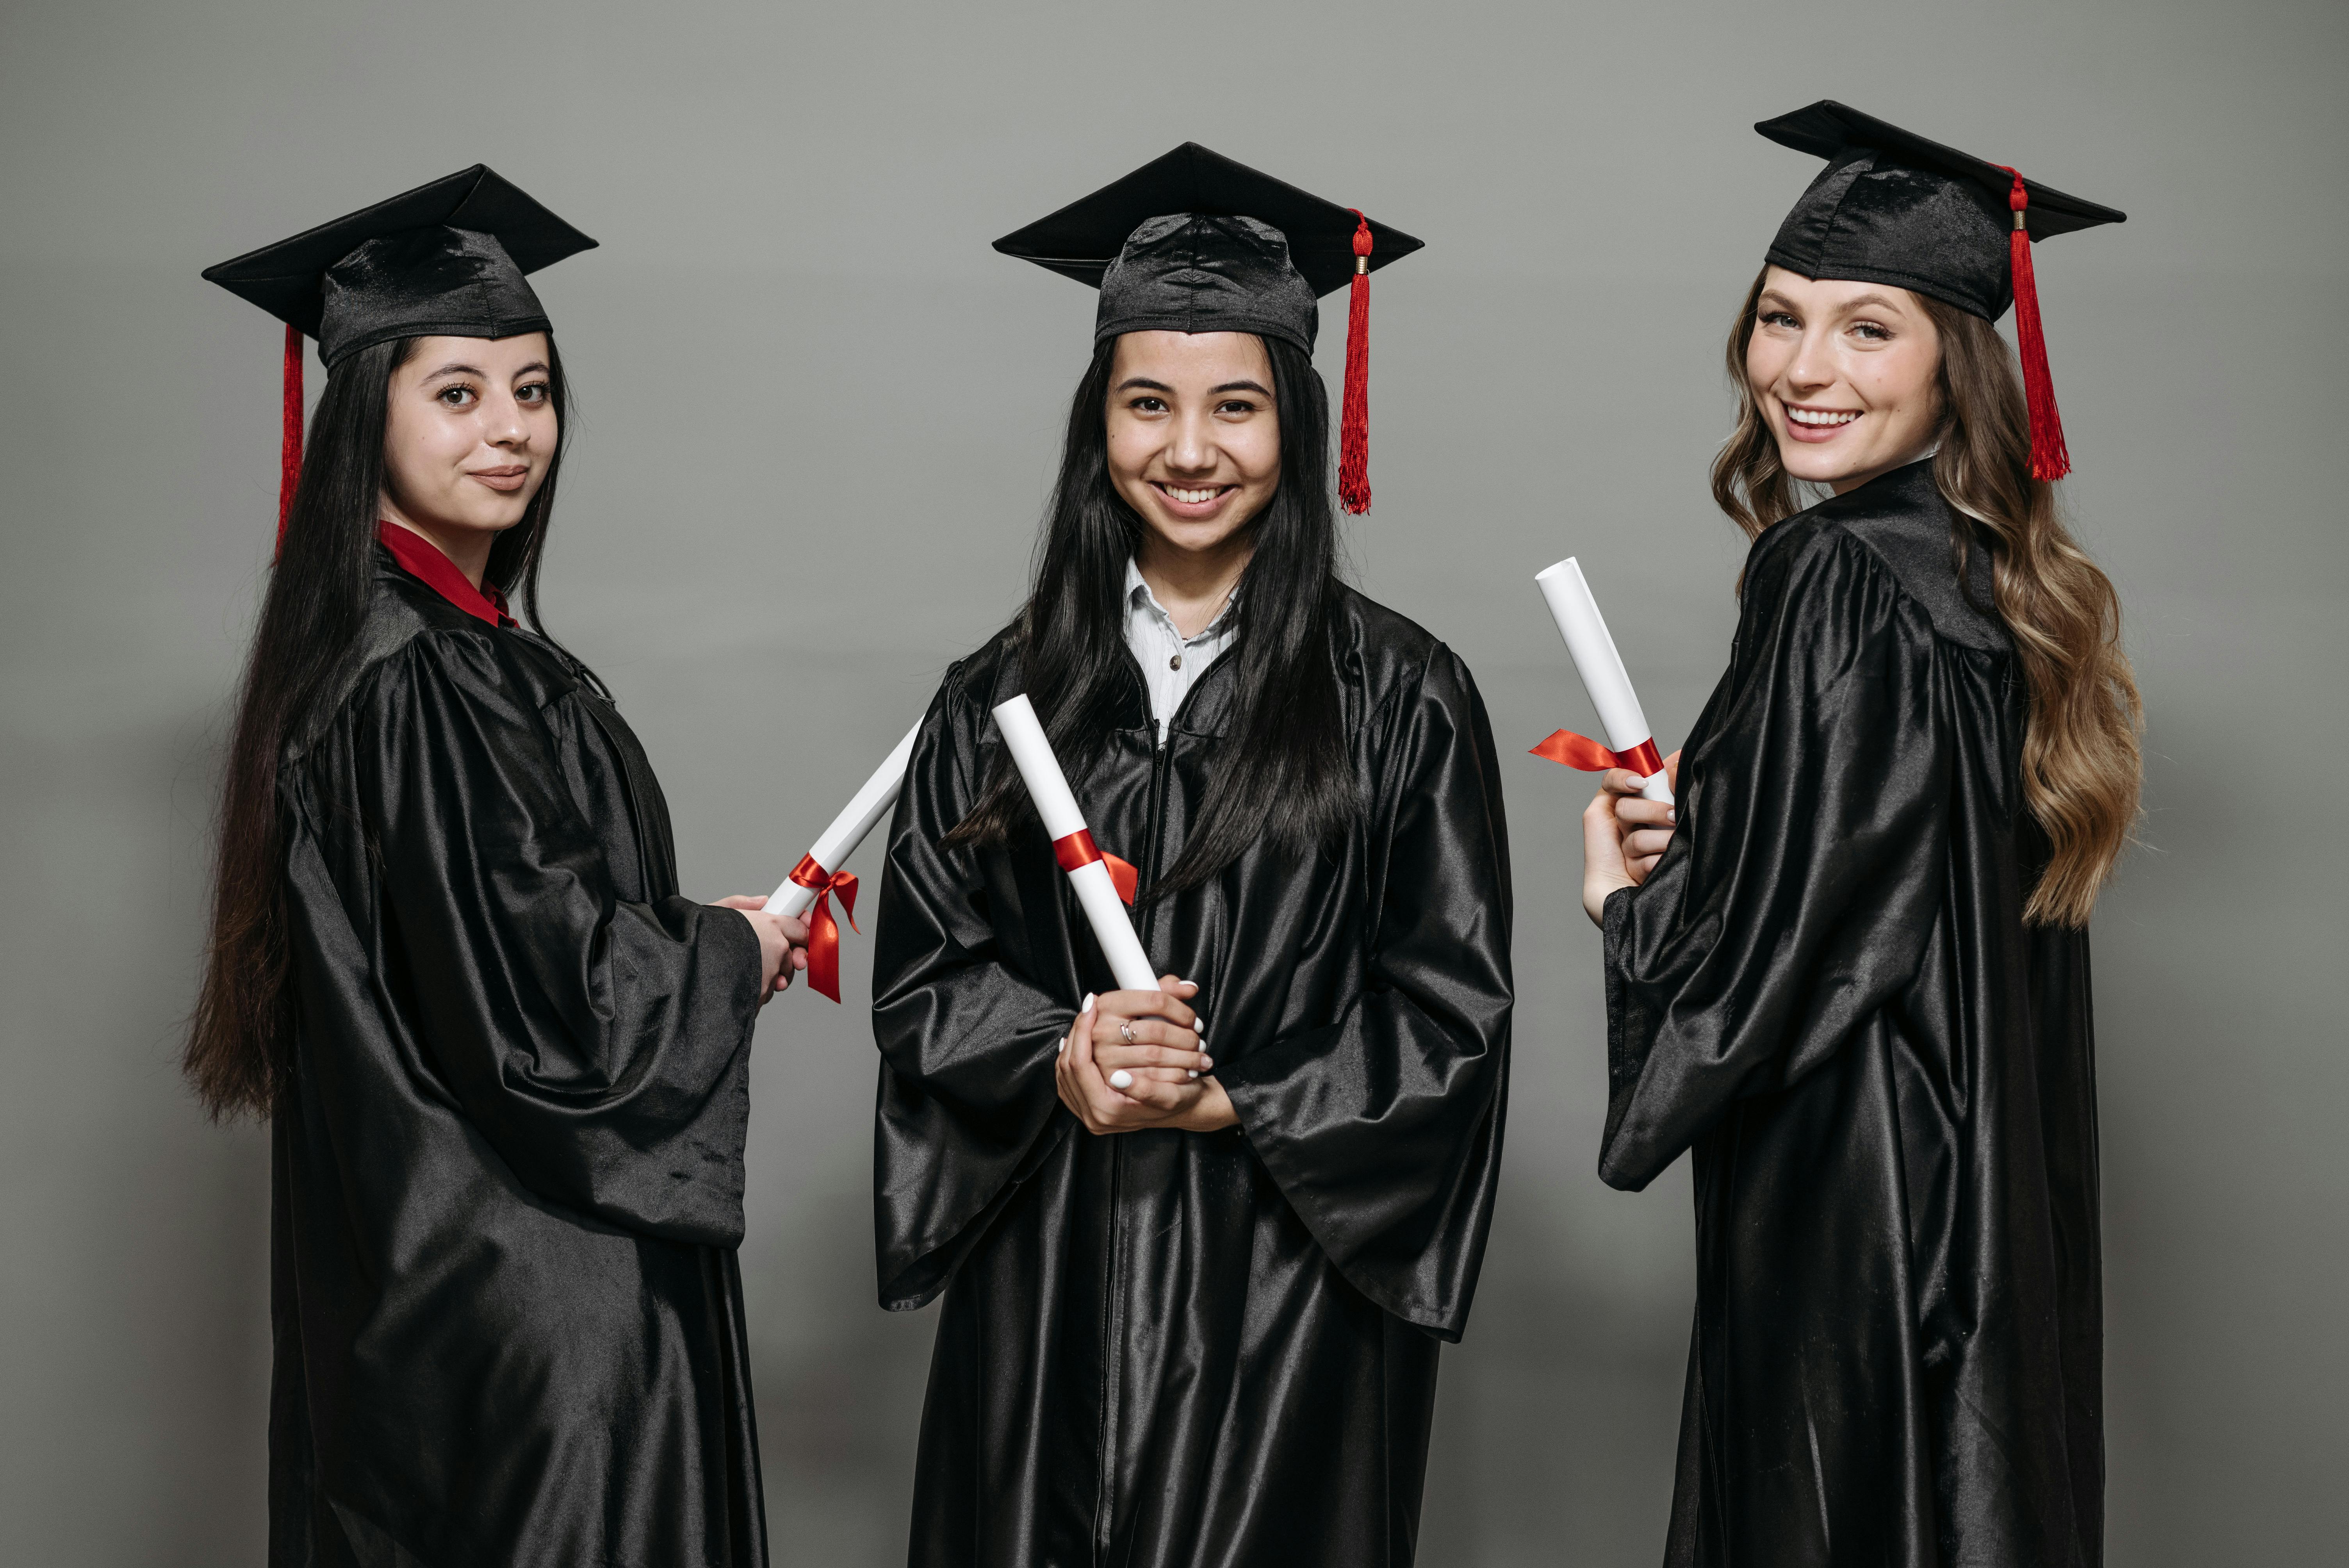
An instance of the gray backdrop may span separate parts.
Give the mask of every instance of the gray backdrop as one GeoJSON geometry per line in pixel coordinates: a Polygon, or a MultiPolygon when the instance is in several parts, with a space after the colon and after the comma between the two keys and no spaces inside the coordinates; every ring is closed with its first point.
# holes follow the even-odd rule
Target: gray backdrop
{"type": "MultiPolygon", "coordinates": [[[[203,838],[229,692],[268,554],[276,458],[277,328],[196,276],[204,265],[475,160],[489,160],[604,242],[541,277],[582,407],[549,576],[552,624],[608,677],[662,769],[690,890],[764,891],[1019,593],[1066,397],[1087,353],[1092,297],[986,242],[1188,138],[1394,222],[1430,243],[1374,286],[1374,512],[1349,528],[1358,581],[1451,640],[1478,674],[1506,748],[1590,717],[1529,577],[1567,552],[1582,556],[1668,746],[1682,737],[1724,660],[1741,544],[1706,499],[1704,467],[1727,422],[1720,342],[1775,222],[1817,166],[1745,127],[1834,95],[2132,213],[2039,253],[2079,530],[2119,583],[2149,716],[2146,841],[2098,914],[2113,1563],[2311,1562],[2340,1549],[2344,1371],[2341,972],[2344,253],[2349,9],[2333,1],[1706,5],[400,5],[15,1],[0,11],[0,1558],[22,1564],[246,1564],[264,1542],[267,1155],[261,1131],[207,1126],[174,1073],[200,934],[203,838]]],[[[1660,1554],[1692,1286],[1685,1173],[1627,1197],[1592,1176],[1604,1089],[1598,944],[1577,906],[1578,777],[1522,756],[1506,763],[1519,896],[1520,1009],[1506,1185],[1468,1339],[1446,1355],[1422,1548],[1429,1564],[1643,1564],[1660,1554]]],[[[875,1310],[869,1236],[868,940],[848,938],[848,1007],[794,994],[765,1016],[755,1066],[746,1273],[771,1518],[786,1564],[900,1562],[931,1318],[875,1310]]]]}

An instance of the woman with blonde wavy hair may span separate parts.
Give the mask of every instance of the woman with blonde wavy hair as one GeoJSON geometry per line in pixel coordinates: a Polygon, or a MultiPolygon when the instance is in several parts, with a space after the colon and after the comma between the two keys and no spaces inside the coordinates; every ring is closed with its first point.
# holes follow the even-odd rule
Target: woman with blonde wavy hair
{"type": "Polygon", "coordinates": [[[2086,921],[2137,812],[2138,709],[2112,587],[2059,520],[2053,481],[2068,469],[2040,337],[2032,242],[2123,217],[1828,101],[1756,129],[1828,161],[1782,227],[1732,331],[1728,357],[1741,417],[1713,472],[1715,498],[1753,541],[1730,666],[1675,761],[1673,805],[1646,803],[1627,771],[1612,772],[1585,814],[1585,907],[1605,931],[1611,1090],[1600,1175],[1635,1191],[1692,1150],[1700,1281],[1667,1559],[1671,1564],[2085,1564],[2102,1559],[2099,1202],[2086,921]],[[2014,304],[2022,366],[1992,323],[2014,304]]]}

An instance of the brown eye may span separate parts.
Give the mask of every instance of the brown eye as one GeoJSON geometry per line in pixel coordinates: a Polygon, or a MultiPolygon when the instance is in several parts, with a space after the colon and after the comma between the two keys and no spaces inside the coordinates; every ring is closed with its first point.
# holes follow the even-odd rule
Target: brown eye
{"type": "Polygon", "coordinates": [[[436,397],[448,407],[458,408],[468,407],[476,397],[472,388],[461,386],[451,386],[441,390],[436,397]]]}
{"type": "Polygon", "coordinates": [[[547,401],[552,390],[546,383],[529,384],[516,391],[517,400],[528,405],[538,405],[547,401]]]}
{"type": "Polygon", "coordinates": [[[1165,406],[1162,400],[1153,397],[1143,397],[1133,400],[1130,407],[1134,411],[1140,413],[1156,413],[1165,411],[1165,406]]]}

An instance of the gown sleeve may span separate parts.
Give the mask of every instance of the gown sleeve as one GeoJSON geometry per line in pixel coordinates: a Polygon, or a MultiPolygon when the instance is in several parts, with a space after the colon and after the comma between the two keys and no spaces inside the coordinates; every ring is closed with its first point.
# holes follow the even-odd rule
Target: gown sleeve
{"type": "Polygon", "coordinates": [[[1512,1001],[1510,873],[1496,757],[1485,709],[1464,664],[1440,645],[1395,714],[1371,806],[1368,895],[1376,909],[1363,984],[1330,1023],[1277,1038],[1216,1068],[1249,1142],[1327,1255],[1356,1288],[1390,1313],[1447,1340],[1459,1339],[1485,1247],[1501,1152],[1512,1001]]]}
{"type": "Polygon", "coordinates": [[[740,1241],[749,1037],[761,997],[758,938],[740,913],[671,896],[647,904],[618,900],[601,842],[564,779],[550,731],[525,688],[505,672],[489,635],[466,633],[419,636],[379,678],[358,760],[362,815],[375,837],[393,1009],[412,1020],[421,1054],[466,1116],[524,1185],[541,1197],[635,1233],[730,1247],[740,1241]]]}
{"type": "MultiPolygon", "coordinates": [[[[873,1018],[882,1061],[876,1119],[876,1256],[881,1302],[891,1308],[917,1306],[936,1294],[984,1228],[972,1222],[1050,1147],[1058,1098],[1050,1063],[1076,1016],[1067,997],[1044,987],[1000,944],[996,928],[1020,926],[1018,883],[985,876],[983,855],[941,851],[938,841],[961,820],[976,799],[979,739],[957,671],[951,673],[917,737],[892,828],[876,920],[873,1018]]],[[[1056,894],[1061,872],[1053,866],[1045,885],[1056,894]]]]}
{"type": "Polygon", "coordinates": [[[1611,894],[1603,911],[1611,1088],[1599,1173],[1612,1186],[1638,1191],[1661,1172],[1740,1097],[1778,1089],[1818,1068],[1857,1026],[1909,985],[1920,963],[1944,887],[1951,746],[1933,711],[1935,650],[1930,624],[1867,547],[1838,528],[1819,527],[1773,550],[1767,535],[1749,573],[1733,665],[1682,769],[1679,830],[1646,883],[1611,894]]]}

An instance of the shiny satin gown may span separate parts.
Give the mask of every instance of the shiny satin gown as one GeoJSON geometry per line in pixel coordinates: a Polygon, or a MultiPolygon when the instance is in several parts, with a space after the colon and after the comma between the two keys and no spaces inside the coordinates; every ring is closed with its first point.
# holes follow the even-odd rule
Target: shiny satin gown
{"type": "Polygon", "coordinates": [[[1921,462],[1769,528],[1752,549],[1733,662],[1685,746],[1676,837],[1645,886],[1612,894],[1604,909],[1612,1089],[1600,1172],[1614,1186],[1638,1189],[1693,1149],[1700,1289],[1667,1561],[1671,1564],[2086,1567],[2101,1561],[2103,1468],[2096,1121],[2086,934],[2023,923],[2023,899],[2047,853],[2019,792],[2026,692],[1977,546],[1963,586],[1952,562],[1953,514],[1921,462]]]}
{"type": "Polygon", "coordinates": [[[315,733],[290,749],[280,781],[299,1021],[296,1093],[274,1124],[272,1563],[281,1568],[756,1568],[766,1561],[739,1278],[749,1038],[761,995],[758,941],[746,920],[678,897],[666,808],[638,743],[610,706],[544,642],[468,614],[382,557],[357,670],[315,733]]]}
{"type": "MultiPolygon", "coordinates": [[[[1206,886],[1143,907],[1137,928],[1156,968],[1196,980],[1207,1040],[1240,1126],[1213,1135],[1159,1130],[1094,1137],[1058,1103],[1053,1058],[1084,994],[1115,986],[1034,817],[1005,845],[945,855],[935,846],[974,801],[999,748],[988,709],[1023,688],[1014,658],[1000,638],[951,671],[923,727],[891,833],[876,934],[874,1026],[882,1058],[876,1137],[876,1219],[881,1302],[910,1309],[945,1293],[919,1447],[910,1556],[916,1568],[1378,1567],[1412,1561],[1440,1341],[1460,1336],[1481,1262],[1500,1158],[1511,1000],[1507,853],[1495,752],[1480,698],[1457,656],[1393,613],[1347,592],[1333,613],[1333,650],[1362,815],[1349,832],[1308,863],[1254,848],[1206,886]]],[[[1107,758],[1075,790],[1097,842],[1138,865],[1145,886],[1178,856],[1207,782],[1234,687],[1228,658],[1201,676],[1158,749],[1138,668],[1107,758]]]]}

